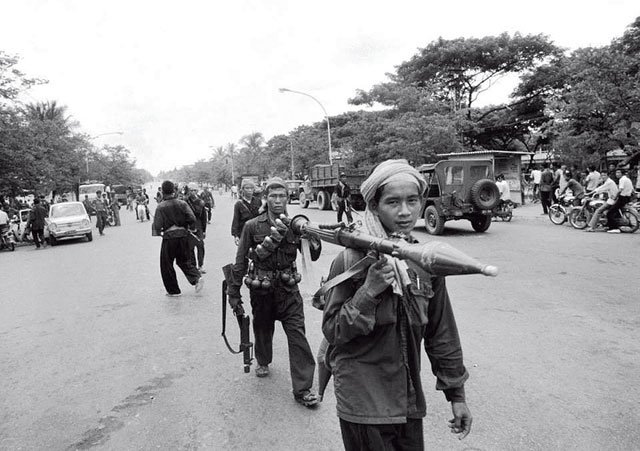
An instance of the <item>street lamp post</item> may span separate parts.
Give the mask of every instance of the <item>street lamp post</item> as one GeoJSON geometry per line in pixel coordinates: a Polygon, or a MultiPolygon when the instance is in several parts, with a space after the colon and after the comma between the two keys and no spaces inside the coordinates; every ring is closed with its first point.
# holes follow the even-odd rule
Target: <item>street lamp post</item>
{"type": "Polygon", "coordinates": [[[291,178],[292,180],[295,179],[294,166],[294,153],[293,140],[289,139],[290,144],[291,164],[291,178]]]}
{"type": "Polygon", "coordinates": [[[324,113],[327,125],[328,144],[329,154],[329,162],[332,166],[332,154],[331,139],[331,135],[329,117],[324,107],[320,101],[310,94],[285,88],[279,88],[279,92],[289,92],[298,94],[303,95],[309,97],[315,101],[322,109],[324,113]]]}

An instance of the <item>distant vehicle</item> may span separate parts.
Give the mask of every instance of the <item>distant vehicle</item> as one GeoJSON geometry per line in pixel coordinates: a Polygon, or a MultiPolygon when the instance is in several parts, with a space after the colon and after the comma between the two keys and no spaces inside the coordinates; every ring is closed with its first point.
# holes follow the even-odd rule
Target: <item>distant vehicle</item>
{"type": "Polygon", "coordinates": [[[362,182],[368,177],[371,167],[355,168],[349,168],[336,164],[331,165],[316,165],[312,167],[309,175],[309,179],[304,181],[299,190],[299,197],[301,208],[307,208],[313,201],[317,202],[318,208],[322,210],[337,209],[337,203],[335,199],[334,192],[335,186],[337,185],[340,173],[345,173],[346,177],[346,182],[351,189],[351,193],[349,201],[354,209],[362,211],[365,207],[365,203],[359,189],[362,182]]]}
{"type": "MultiPolygon", "coordinates": [[[[123,206],[127,204],[127,187],[120,184],[116,184],[111,187],[111,194],[116,201],[123,206]]],[[[83,198],[79,199],[83,201],[83,198]]]]}
{"type": "Polygon", "coordinates": [[[295,200],[299,200],[299,196],[302,186],[304,182],[303,180],[284,180],[288,190],[289,196],[288,204],[291,204],[295,200]]]}
{"type": "Polygon", "coordinates": [[[85,209],[84,205],[80,202],[66,202],[52,205],[51,206],[48,219],[46,217],[46,228],[49,234],[49,243],[53,246],[60,240],[86,237],[88,241],[92,241],[91,221],[85,209]]]}
{"type": "Polygon", "coordinates": [[[96,192],[98,191],[105,192],[105,185],[102,183],[96,183],[90,184],[79,185],[79,200],[80,202],[85,200],[85,195],[88,195],[89,200],[92,201],[96,199],[96,192]]]}
{"type": "Polygon", "coordinates": [[[493,210],[497,206],[500,195],[499,190],[493,179],[492,161],[488,159],[466,159],[464,160],[444,160],[434,164],[425,164],[418,168],[427,181],[427,188],[422,214],[427,232],[433,235],[440,235],[443,231],[445,222],[451,220],[468,219],[476,232],[483,232],[490,228],[493,210]]]}

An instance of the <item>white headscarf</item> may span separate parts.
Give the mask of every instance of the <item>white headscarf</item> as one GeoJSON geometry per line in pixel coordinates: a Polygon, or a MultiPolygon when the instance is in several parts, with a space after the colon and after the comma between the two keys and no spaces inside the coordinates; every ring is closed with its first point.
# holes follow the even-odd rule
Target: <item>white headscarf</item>
{"type": "MultiPolygon", "coordinates": [[[[426,182],[423,176],[404,159],[397,159],[395,160],[388,160],[378,165],[371,174],[361,185],[360,190],[367,205],[364,216],[364,224],[368,233],[379,238],[387,238],[388,235],[381,222],[378,216],[371,211],[371,202],[374,198],[376,193],[379,188],[389,183],[397,181],[406,181],[415,183],[418,188],[418,192],[422,195],[426,189],[426,182]]],[[[402,295],[402,286],[408,285],[410,281],[407,271],[408,268],[405,262],[394,257],[387,256],[387,259],[394,268],[395,274],[395,280],[392,285],[395,294],[402,295]]]]}

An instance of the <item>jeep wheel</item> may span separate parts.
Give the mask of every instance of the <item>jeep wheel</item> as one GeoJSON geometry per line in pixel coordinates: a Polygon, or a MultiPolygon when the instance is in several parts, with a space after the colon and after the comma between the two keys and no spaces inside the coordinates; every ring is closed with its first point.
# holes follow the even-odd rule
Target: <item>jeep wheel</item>
{"type": "Polygon", "coordinates": [[[93,240],[92,232],[90,232],[86,234],[87,241],[90,242],[93,240]]]}
{"type": "Polygon", "coordinates": [[[476,232],[484,232],[490,227],[491,223],[491,216],[487,215],[488,216],[478,216],[470,219],[471,224],[473,228],[476,232]]]}
{"type": "Polygon", "coordinates": [[[299,197],[299,201],[302,208],[308,208],[309,204],[309,200],[305,197],[307,197],[305,193],[304,192],[300,192],[299,197]]]}
{"type": "Polygon", "coordinates": [[[52,235],[50,235],[49,239],[49,243],[51,246],[55,246],[57,243],[57,242],[56,238],[52,235]]]}
{"type": "Polygon", "coordinates": [[[424,216],[425,226],[428,233],[432,235],[438,235],[442,234],[444,227],[445,220],[438,212],[435,206],[430,205],[425,209],[424,216]]]}
{"type": "Polygon", "coordinates": [[[500,197],[500,193],[496,183],[489,179],[482,179],[475,182],[470,191],[471,195],[471,203],[477,208],[483,210],[493,210],[497,205],[500,197]]]}

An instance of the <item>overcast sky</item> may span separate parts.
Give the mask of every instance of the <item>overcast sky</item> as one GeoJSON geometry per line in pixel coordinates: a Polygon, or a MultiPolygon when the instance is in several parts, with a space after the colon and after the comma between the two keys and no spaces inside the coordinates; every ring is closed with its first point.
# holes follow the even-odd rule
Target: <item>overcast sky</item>
{"type": "MultiPolygon", "coordinates": [[[[120,131],[124,134],[96,137],[95,144],[122,144],[130,150],[138,166],[155,173],[209,158],[212,147],[237,142],[249,132],[262,132],[266,139],[323,119],[322,109],[309,97],[277,91],[281,87],[306,92],[321,101],[330,116],[356,109],[346,102],[355,92],[386,80],[385,74],[437,38],[480,37],[503,33],[546,34],[558,45],[569,49],[606,45],[640,15],[640,1],[546,0],[527,2],[488,0],[431,1],[427,0],[364,1],[336,0],[317,1],[291,0],[186,0],[170,2],[158,0],[0,0],[0,50],[22,57],[18,67],[29,76],[49,79],[49,84],[32,89],[25,98],[27,102],[53,100],[68,107],[68,113],[81,124],[79,129],[91,135],[120,131]]],[[[506,101],[507,86],[496,85],[484,100],[506,101]]]]}

